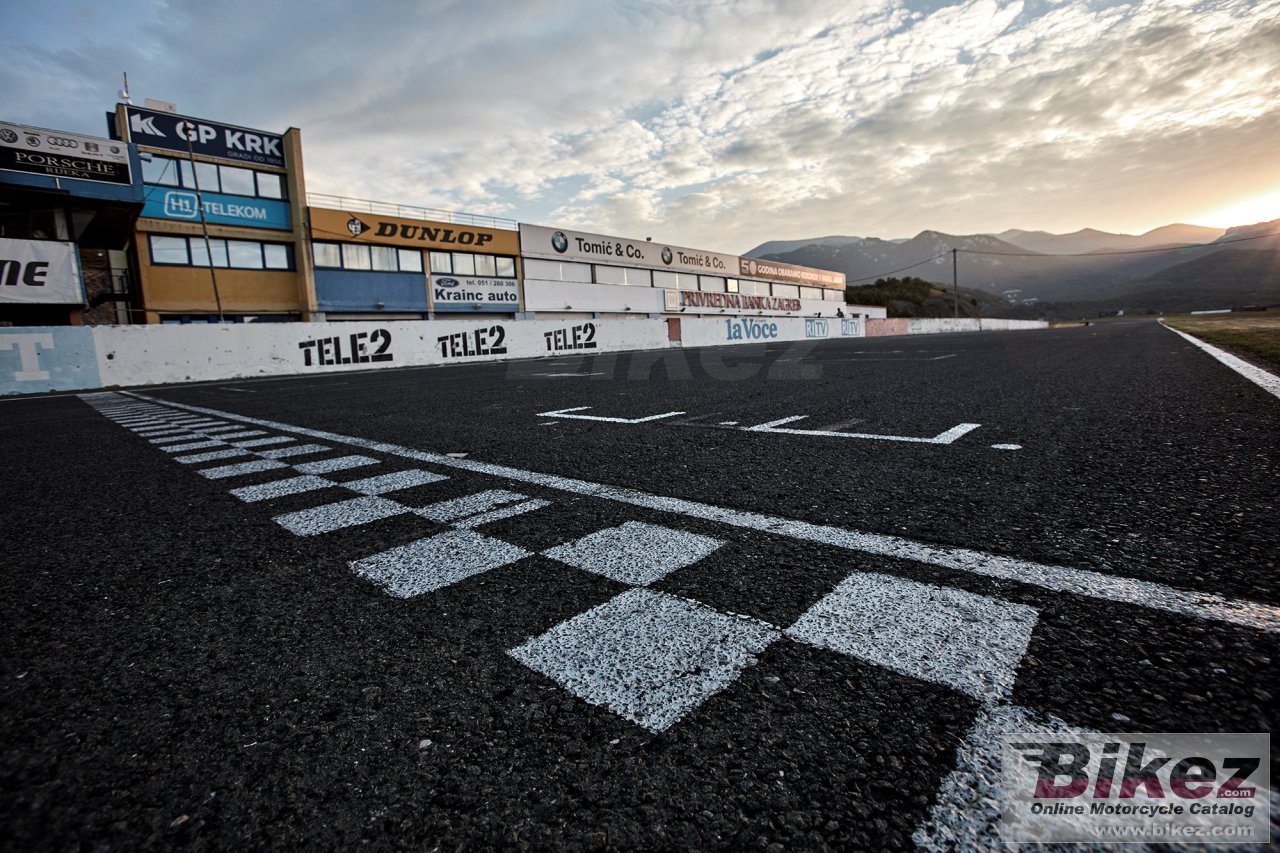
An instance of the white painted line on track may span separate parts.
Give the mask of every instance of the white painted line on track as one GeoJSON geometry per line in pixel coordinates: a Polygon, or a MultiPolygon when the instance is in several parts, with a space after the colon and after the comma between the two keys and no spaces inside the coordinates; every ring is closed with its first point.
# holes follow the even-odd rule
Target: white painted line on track
{"type": "MultiPolygon", "coordinates": [[[[314,444],[299,444],[286,447],[254,451],[262,458],[278,459],[329,451],[333,448],[326,445],[314,444]]],[[[239,447],[245,447],[242,443],[239,447]]]]}
{"type": "Polygon", "coordinates": [[[230,494],[245,502],[257,502],[331,487],[338,485],[330,480],[316,476],[299,475],[265,483],[230,490],[230,494]]]}
{"type": "Polygon", "coordinates": [[[502,541],[489,538],[470,530],[454,530],[382,552],[348,564],[352,571],[375,582],[395,597],[408,598],[434,591],[453,584],[480,573],[507,565],[530,555],[528,551],[502,541]]]}
{"type": "Polygon", "coordinates": [[[276,516],[274,520],[283,527],[298,536],[311,536],[368,523],[408,512],[409,508],[390,500],[381,497],[364,496],[276,516]]]}
{"type": "Polygon", "coordinates": [[[550,501],[539,499],[532,499],[517,504],[472,516],[456,522],[457,527],[470,529],[530,512],[551,505],[550,501]]]}
{"type": "Polygon", "coordinates": [[[243,427],[240,425],[221,425],[214,427],[202,427],[197,430],[203,434],[212,435],[229,432],[242,431],[243,427]]]}
{"type": "Polygon", "coordinates": [[[287,467],[284,463],[273,460],[264,460],[260,459],[253,461],[199,470],[200,474],[210,479],[219,479],[287,467]]]}
{"type": "Polygon", "coordinates": [[[200,437],[183,430],[176,435],[149,439],[149,443],[159,445],[172,444],[178,442],[186,442],[194,438],[200,437]]]}
{"type": "Polygon", "coordinates": [[[389,473],[359,480],[341,483],[342,487],[368,495],[379,495],[395,491],[446,480],[446,476],[417,469],[409,469],[402,471],[389,473]]]}
{"type": "Polygon", "coordinates": [[[992,444],[993,449],[1013,451],[1022,449],[1022,445],[1012,444],[992,444]]]}
{"type": "Polygon", "coordinates": [[[237,448],[232,448],[209,452],[173,457],[175,461],[186,464],[191,464],[249,455],[249,451],[237,448]]]}
{"type": "Polygon", "coordinates": [[[520,493],[503,490],[490,490],[432,504],[413,510],[416,514],[435,521],[445,523],[485,512],[499,506],[520,501],[528,497],[520,493]]]}
{"type": "Polygon", "coordinates": [[[544,552],[545,556],[584,570],[632,585],[649,585],[676,570],[695,563],[725,544],[722,540],[688,532],[646,523],[630,521],[618,527],[599,530],[574,542],[552,548],[544,552]]]}
{"type": "Polygon", "coordinates": [[[203,440],[178,444],[172,444],[159,448],[169,453],[174,453],[195,450],[214,448],[224,448],[228,446],[223,442],[214,440],[203,440]]]}
{"type": "Polygon", "coordinates": [[[349,455],[341,457],[298,464],[293,467],[303,474],[321,474],[370,465],[377,464],[378,460],[362,455],[349,455]]]}
{"type": "Polygon", "coordinates": [[[757,662],[756,656],[781,635],[777,628],[747,617],[732,617],[695,602],[637,587],[565,622],[507,652],[516,660],[556,682],[585,701],[605,707],[654,733],[665,731],[692,710],[733,683],[742,671],[757,662]]]}
{"type": "Polygon", "coordinates": [[[536,417],[552,417],[615,423],[634,424],[649,422],[685,414],[682,410],[644,417],[631,419],[611,417],[574,414],[570,413],[584,411],[594,407],[588,406],[567,408],[562,410],[539,413],[536,417]]]}
{"type": "Polygon", "coordinates": [[[266,435],[266,432],[261,430],[243,430],[236,432],[225,432],[218,435],[221,440],[228,441],[235,439],[246,439],[266,435]]]}
{"type": "Polygon", "coordinates": [[[235,435],[227,435],[218,437],[238,447],[245,448],[253,448],[288,443],[297,440],[290,436],[274,436],[263,438],[253,438],[246,440],[230,440],[236,437],[235,435]]]}
{"type": "MultiPolygon", "coordinates": [[[[1176,589],[1157,583],[1081,569],[1037,563],[969,549],[932,545],[890,535],[863,532],[737,510],[620,487],[421,451],[398,445],[175,403],[164,403],[178,409],[200,412],[295,434],[422,462],[531,484],[550,489],[728,525],[794,539],[815,542],[853,551],[923,563],[960,572],[1028,584],[1052,591],[1149,608],[1280,634],[1280,607],[1203,592],[1176,589]]],[[[160,402],[135,392],[119,392],[146,402],[160,402]]]]}
{"type": "Polygon", "coordinates": [[[1161,325],[1198,347],[1229,368],[1280,399],[1280,377],[1253,365],[1221,349],[1166,324],[1161,320],[1161,325]]]}
{"type": "Polygon", "coordinates": [[[951,444],[959,438],[980,427],[980,424],[962,423],[931,438],[926,438],[890,435],[859,433],[851,433],[821,430],[806,430],[786,428],[779,428],[784,424],[796,422],[809,417],[804,415],[782,418],[752,427],[744,427],[743,431],[807,436],[851,438],[943,445],[951,444]]]}
{"type": "MultiPolygon", "coordinates": [[[[1011,733],[1038,733],[1046,735],[1063,735],[1064,740],[1077,740],[1082,730],[1052,716],[1042,717],[1023,707],[1006,704],[982,706],[964,741],[957,747],[955,769],[944,778],[928,816],[913,833],[912,840],[920,850],[950,853],[957,850],[993,851],[1016,850],[1017,846],[1007,846],[1002,843],[998,831],[1005,794],[1002,787],[1003,735],[1011,733]]],[[[1080,845],[1067,845],[1072,849],[1091,849],[1080,845]]],[[[1095,849],[1113,849],[1109,844],[1095,849]]]]}
{"type": "Polygon", "coordinates": [[[876,573],[854,573],[802,615],[785,633],[792,639],[852,656],[914,678],[944,684],[987,702],[1002,700],[1011,693],[1018,665],[1026,651],[1039,614],[1034,608],[949,587],[940,587],[876,573]]]}

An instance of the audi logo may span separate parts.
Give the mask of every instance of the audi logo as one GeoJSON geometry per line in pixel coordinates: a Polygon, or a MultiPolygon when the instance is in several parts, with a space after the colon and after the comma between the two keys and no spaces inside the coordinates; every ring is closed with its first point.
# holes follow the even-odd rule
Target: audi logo
{"type": "Polygon", "coordinates": [[[75,140],[63,137],[50,136],[46,138],[47,144],[56,147],[75,148],[79,148],[79,143],[75,140]]]}

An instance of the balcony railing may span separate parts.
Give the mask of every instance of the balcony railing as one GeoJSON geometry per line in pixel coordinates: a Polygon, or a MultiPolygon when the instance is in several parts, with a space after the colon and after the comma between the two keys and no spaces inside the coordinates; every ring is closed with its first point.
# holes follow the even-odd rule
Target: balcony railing
{"type": "Polygon", "coordinates": [[[507,230],[518,230],[518,223],[514,220],[455,212],[446,210],[404,205],[307,192],[307,205],[358,213],[380,214],[398,217],[476,226],[507,230]]]}

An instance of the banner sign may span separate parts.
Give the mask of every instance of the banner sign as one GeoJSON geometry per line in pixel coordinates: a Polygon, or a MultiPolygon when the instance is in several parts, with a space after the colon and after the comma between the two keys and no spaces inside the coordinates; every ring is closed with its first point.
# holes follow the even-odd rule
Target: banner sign
{"type": "Polygon", "coordinates": [[[312,239],[362,243],[422,249],[430,249],[516,256],[520,250],[517,231],[458,224],[311,207],[309,211],[312,239]]]}
{"type": "Polygon", "coordinates": [[[742,257],[738,267],[740,276],[744,277],[831,287],[845,287],[846,276],[842,273],[806,267],[778,262],[742,257]]]}
{"type": "Polygon", "coordinates": [[[736,293],[685,291],[679,291],[679,307],[731,308],[741,310],[801,311],[801,303],[799,299],[769,296],[759,296],[736,293]]]}
{"type": "Polygon", "coordinates": [[[130,106],[125,107],[130,141],[139,145],[238,161],[245,163],[281,167],[285,166],[283,137],[279,135],[130,106]]]}
{"type": "Polygon", "coordinates": [[[526,256],[546,259],[629,267],[639,267],[716,276],[735,276],[738,268],[738,256],[670,246],[657,243],[522,224],[520,228],[521,251],[526,256]]]}
{"type": "Polygon", "coordinates": [[[77,251],[73,243],[0,238],[0,303],[47,304],[80,304],[85,301],[77,251]]]}
{"type": "Polygon", "coordinates": [[[0,121],[0,169],[34,174],[55,178],[66,178],[127,185],[132,183],[127,143],[60,131],[49,131],[0,121]]]}
{"type": "Polygon", "coordinates": [[[517,280],[512,278],[489,278],[439,275],[431,277],[432,304],[434,312],[460,312],[491,311],[511,313],[519,311],[519,294],[517,280]]]}
{"type": "MultiPolygon", "coordinates": [[[[230,225],[287,230],[292,227],[288,202],[206,192],[201,192],[206,222],[211,224],[230,225]]],[[[200,215],[196,192],[189,190],[148,187],[148,195],[141,215],[145,217],[184,221],[199,221],[200,215]]]]}

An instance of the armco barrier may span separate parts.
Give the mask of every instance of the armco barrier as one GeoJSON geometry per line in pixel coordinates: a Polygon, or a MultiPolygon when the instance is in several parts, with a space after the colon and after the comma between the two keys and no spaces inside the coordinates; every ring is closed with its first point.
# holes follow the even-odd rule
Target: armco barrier
{"type": "MultiPolygon", "coordinates": [[[[663,319],[503,320],[451,320],[386,322],[0,328],[0,395],[331,372],[618,351],[778,342],[812,341],[891,333],[921,333],[980,330],[977,320],[865,320],[861,318],[736,316],[716,318],[679,317],[679,341],[670,341],[670,326],[663,319]]],[[[1044,328],[1047,324],[1029,321],[982,320],[982,330],[1044,328]]]]}

